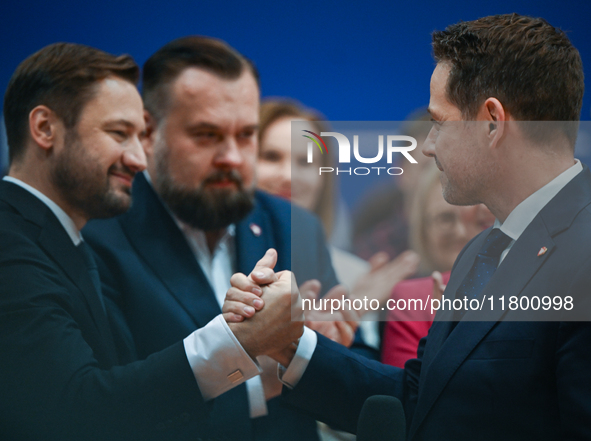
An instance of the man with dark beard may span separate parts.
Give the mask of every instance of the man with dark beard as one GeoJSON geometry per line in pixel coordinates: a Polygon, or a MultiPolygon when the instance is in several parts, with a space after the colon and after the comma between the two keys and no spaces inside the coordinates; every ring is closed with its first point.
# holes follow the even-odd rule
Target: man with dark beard
{"type": "MultiPolygon", "coordinates": [[[[311,216],[281,200],[255,191],[255,167],[258,147],[259,95],[258,73],[252,63],[223,42],[203,37],[185,37],[167,44],[148,59],[143,70],[143,95],[146,111],[147,135],[143,143],[148,162],[147,172],[137,177],[133,187],[133,205],[128,213],[113,220],[91,222],[83,233],[99,257],[103,289],[121,307],[141,358],[157,352],[186,335],[188,330],[203,326],[220,312],[233,272],[249,273],[269,247],[278,251],[277,270],[292,269],[299,281],[318,279],[326,290],[335,285],[336,281],[319,223],[311,216]],[[291,223],[306,231],[306,240],[291,243],[291,223]],[[291,256],[305,256],[307,265],[298,265],[291,256]]],[[[276,397],[282,389],[276,375],[276,363],[264,357],[259,359],[264,371],[262,375],[216,398],[210,420],[211,439],[270,440],[317,440],[316,421],[283,407],[276,397]]],[[[252,316],[261,304],[252,302],[247,306],[246,315],[252,316]]]]}
{"type": "MultiPolygon", "coordinates": [[[[116,57],[96,49],[75,44],[57,43],[42,49],[21,63],[11,78],[3,103],[11,163],[8,175],[0,183],[0,415],[0,440],[128,440],[191,440],[208,436],[206,423],[211,405],[206,402],[260,372],[252,358],[280,348],[258,344],[259,333],[277,332],[284,320],[291,324],[286,329],[294,341],[301,335],[303,323],[291,322],[291,278],[285,281],[286,292],[276,296],[264,294],[266,312],[271,301],[276,312],[249,329],[247,322],[226,324],[220,314],[201,329],[190,331],[145,360],[127,364],[135,356],[121,342],[126,331],[124,323],[118,321],[112,304],[103,298],[96,263],[79,231],[90,218],[108,217],[125,212],[130,204],[133,175],[145,169],[146,161],[140,140],[145,130],[142,102],[136,87],[140,69],[129,56],[116,57]]],[[[262,272],[272,265],[273,255],[270,251],[255,272],[262,272]]]]}

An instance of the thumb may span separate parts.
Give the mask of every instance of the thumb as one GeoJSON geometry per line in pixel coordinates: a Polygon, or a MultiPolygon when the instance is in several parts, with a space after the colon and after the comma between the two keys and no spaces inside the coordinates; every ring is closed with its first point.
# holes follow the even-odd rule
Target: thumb
{"type": "Polygon", "coordinates": [[[263,285],[267,284],[272,283],[277,280],[277,278],[273,270],[277,262],[277,254],[276,250],[272,249],[268,249],[264,256],[258,261],[253,270],[250,274],[251,279],[257,283],[263,285]]]}
{"type": "Polygon", "coordinates": [[[273,248],[269,248],[266,252],[264,256],[258,261],[253,270],[253,272],[266,268],[270,269],[274,269],[277,262],[277,252],[273,248]]]}

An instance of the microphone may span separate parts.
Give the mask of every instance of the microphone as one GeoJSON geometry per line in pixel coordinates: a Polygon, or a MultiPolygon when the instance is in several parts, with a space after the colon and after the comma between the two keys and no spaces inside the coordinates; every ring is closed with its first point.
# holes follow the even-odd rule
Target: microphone
{"type": "Polygon", "coordinates": [[[406,437],[406,421],[402,403],[397,398],[390,396],[376,395],[368,398],[363,405],[358,422],[357,431],[357,441],[405,441],[406,437]]]}

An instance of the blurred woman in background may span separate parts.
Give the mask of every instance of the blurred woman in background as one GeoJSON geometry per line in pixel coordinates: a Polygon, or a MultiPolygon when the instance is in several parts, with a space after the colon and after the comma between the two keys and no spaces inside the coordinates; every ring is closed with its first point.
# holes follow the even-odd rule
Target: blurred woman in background
{"type": "MultiPolygon", "coordinates": [[[[332,166],[332,161],[329,154],[320,155],[321,163],[310,164],[307,160],[307,143],[304,138],[297,136],[297,142],[292,142],[292,121],[299,121],[298,129],[308,130],[317,134],[330,131],[322,122],[325,118],[315,111],[306,109],[294,101],[274,99],[264,101],[261,106],[259,137],[259,156],[257,166],[257,186],[264,191],[288,199],[293,203],[317,215],[322,223],[327,236],[332,238],[332,244],[329,248],[334,269],[341,284],[350,289],[350,298],[377,298],[381,304],[387,300],[393,287],[402,280],[415,273],[418,265],[418,258],[415,252],[405,252],[391,262],[386,253],[377,253],[368,262],[333,245],[340,244],[346,247],[350,242],[350,230],[346,221],[348,217],[346,212],[339,208],[335,195],[336,184],[332,174],[320,176],[318,172],[318,166],[332,166]]],[[[377,321],[361,321],[360,326],[365,343],[376,351],[372,358],[377,358],[380,345],[377,321]]],[[[355,440],[353,435],[332,430],[326,425],[319,423],[319,432],[323,441],[344,440],[355,440]]],[[[306,240],[293,232],[297,225],[292,227],[292,240],[306,240]]],[[[322,329],[316,329],[322,333],[322,329]]]]}
{"type": "MultiPolygon", "coordinates": [[[[324,117],[315,111],[306,109],[291,100],[265,100],[261,106],[261,112],[259,136],[259,158],[257,166],[258,187],[267,192],[289,199],[294,203],[316,214],[320,219],[328,236],[334,236],[343,218],[342,214],[335,215],[335,182],[332,174],[320,176],[317,167],[333,165],[329,154],[320,155],[321,163],[307,163],[307,142],[292,142],[291,125],[292,121],[300,121],[301,128],[318,134],[330,130],[321,122],[324,117]]],[[[415,273],[418,263],[418,258],[415,252],[405,252],[391,262],[385,253],[377,253],[368,262],[332,245],[330,251],[334,267],[339,281],[350,289],[352,298],[376,298],[382,303],[386,301],[394,285],[409,276],[415,273]]],[[[378,348],[379,342],[376,332],[367,330],[370,326],[364,325],[364,338],[369,345],[378,348]]]]}

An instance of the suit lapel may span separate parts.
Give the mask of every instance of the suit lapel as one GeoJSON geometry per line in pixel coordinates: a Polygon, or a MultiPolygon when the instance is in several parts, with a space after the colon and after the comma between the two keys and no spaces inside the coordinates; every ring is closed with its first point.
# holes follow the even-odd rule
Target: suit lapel
{"type": "Polygon", "coordinates": [[[236,225],[236,267],[237,271],[248,275],[253,269],[256,264],[264,255],[268,248],[276,247],[272,232],[273,231],[270,221],[258,201],[253,210],[248,217],[236,225]]]}
{"type": "Polygon", "coordinates": [[[78,287],[87,303],[96,327],[103,338],[108,349],[104,352],[112,357],[114,345],[109,323],[98,294],[96,291],[80,253],[59,221],[47,206],[35,196],[24,189],[12,183],[2,183],[5,200],[18,210],[24,218],[34,223],[40,227],[40,232],[37,240],[40,246],[59,266],[70,280],[78,287]]]}
{"type": "MultiPolygon", "coordinates": [[[[591,174],[586,166],[583,171],[561,190],[538,214],[515,243],[489,283],[481,293],[480,299],[495,294],[494,309],[490,309],[490,302],[486,301],[481,312],[468,312],[450,334],[452,313],[448,311],[438,314],[430,331],[423,359],[419,387],[419,397],[409,433],[412,439],[435,402],[456,371],[474,349],[503,317],[508,311],[509,296],[520,296],[523,289],[539,270],[552,254],[555,244],[552,237],[568,228],[578,213],[591,202],[591,174]],[[498,297],[505,295],[505,308],[501,309],[498,297]],[[544,246],[548,250],[538,257],[538,251],[544,246]],[[482,321],[471,321],[477,319],[482,321]]],[[[470,269],[488,231],[488,229],[475,239],[455,268],[445,291],[446,297],[453,299],[460,284],[470,269]]]]}
{"type": "Polygon", "coordinates": [[[198,263],[184,236],[170,214],[143,175],[138,174],[135,179],[133,190],[133,204],[131,209],[122,219],[121,224],[132,245],[136,248],[137,252],[162,282],[176,300],[194,320],[197,326],[203,326],[221,311],[209,282],[198,263]]]}
{"type": "MultiPolygon", "coordinates": [[[[421,394],[416,408],[411,431],[413,435],[456,371],[474,349],[498,323],[508,311],[509,297],[519,296],[522,290],[547,260],[555,247],[541,217],[536,217],[514,245],[478,299],[489,298],[494,294],[495,298],[492,311],[489,300],[485,300],[482,311],[469,311],[449,334],[453,313],[448,311],[442,314],[441,320],[434,324],[428,340],[434,339],[426,348],[420,380],[421,394]],[[536,255],[542,246],[548,247],[548,252],[541,256],[536,255]],[[501,295],[505,295],[504,310],[498,299],[501,295]]],[[[470,268],[481,245],[476,242],[467,263],[462,263],[463,277],[467,272],[466,267],[470,268]]],[[[454,286],[449,291],[449,296],[453,298],[460,282],[454,281],[454,286]]]]}
{"type": "MultiPolygon", "coordinates": [[[[41,247],[53,258],[72,281],[81,291],[87,303],[96,326],[101,334],[108,348],[114,348],[115,346],[108,318],[99,297],[103,294],[97,292],[89,274],[79,250],[74,246],[66,232],[61,227],[59,230],[53,226],[47,226],[42,230],[38,240],[41,247]]],[[[113,350],[108,350],[107,353],[111,354],[113,350]]],[[[110,360],[114,364],[115,360],[110,360]]]]}

